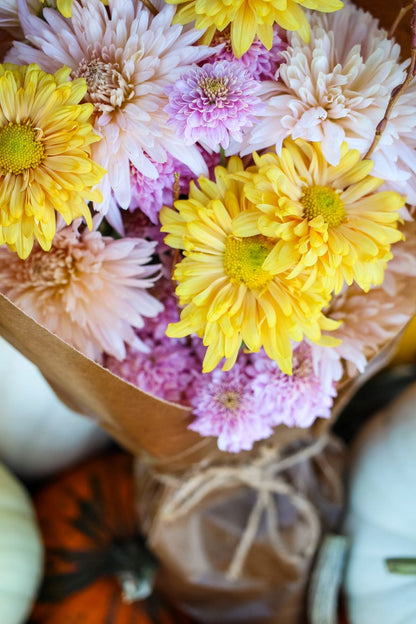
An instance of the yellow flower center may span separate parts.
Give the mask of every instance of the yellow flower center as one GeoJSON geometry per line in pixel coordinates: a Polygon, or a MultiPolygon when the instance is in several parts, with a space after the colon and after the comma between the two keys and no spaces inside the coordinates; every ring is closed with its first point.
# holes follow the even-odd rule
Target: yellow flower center
{"type": "Polygon", "coordinates": [[[235,283],[244,284],[249,290],[262,288],[274,277],[269,271],[265,271],[262,267],[264,262],[274,245],[272,241],[261,235],[244,238],[238,238],[233,236],[229,236],[226,241],[226,247],[223,260],[224,270],[227,276],[235,283]]]}
{"type": "Polygon", "coordinates": [[[240,403],[240,393],[230,390],[223,392],[218,398],[219,403],[221,403],[226,409],[230,411],[234,411],[238,407],[240,403]]]}
{"type": "Polygon", "coordinates": [[[227,97],[229,91],[228,78],[226,77],[219,78],[215,78],[208,76],[202,76],[198,81],[198,85],[197,90],[199,90],[202,96],[206,98],[210,104],[220,103],[219,102],[227,97]]]}
{"type": "Polygon", "coordinates": [[[28,169],[38,167],[45,158],[43,143],[39,140],[40,131],[35,129],[28,124],[22,124],[10,122],[7,126],[0,128],[0,171],[17,175],[28,169]]]}
{"type": "Polygon", "coordinates": [[[318,216],[322,216],[325,222],[329,225],[335,227],[341,223],[345,214],[344,206],[339,194],[329,187],[323,186],[313,186],[306,188],[303,196],[300,201],[304,208],[303,216],[310,220],[318,216]]]}

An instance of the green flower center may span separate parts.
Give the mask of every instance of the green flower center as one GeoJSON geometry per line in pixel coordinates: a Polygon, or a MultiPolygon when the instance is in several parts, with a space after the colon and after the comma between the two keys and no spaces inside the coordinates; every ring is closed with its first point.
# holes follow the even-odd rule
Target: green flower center
{"type": "Polygon", "coordinates": [[[300,201],[304,208],[303,216],[310,220],[318,216],[322,216],[325,222],[329,225],[335,227],[341,223],[345,214],[344,206],[339,194],[329,187],[323,186],[307,187],[300,201]]]}
{"type": "Polygon", "coordinates": [[[229,236],[226,241],[226,247],[223,260],[224,270],[226,274],[234,283],[243,284],[250,290],[262,288],[274,277],[269,271],[265,271],[262,267],[263,263],[274,246],[273,242],[267,238],[261,235],[244,238],[237,238],[233,236],[229,236]]]}
{"type": "Polygon", "coordinates": [[[0,129],[0,171],[17,175],[28,169],[38,167],[43,161],[45,156],[43,144],[39,139],[40,132],[29,125],[29,124],[10,123],[0,129]]]}

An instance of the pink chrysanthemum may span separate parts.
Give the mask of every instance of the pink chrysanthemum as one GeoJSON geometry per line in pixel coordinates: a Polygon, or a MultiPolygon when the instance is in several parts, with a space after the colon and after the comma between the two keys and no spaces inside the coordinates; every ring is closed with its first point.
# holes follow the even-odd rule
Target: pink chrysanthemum
{"type": "Polygon", "coordinates": [[[186,404],[183,397],[187,386],[191,381],[190,367],[195,364],[187,346],[180,347],[173,341],[153,346],[148,340],[146,345],[152,350],[147,354],[132,348],[127,349],[126,356],[121,362],[113,358],[107,358],[105,365],[110,371],[134,385],[142,391],[164,400],[179,404],[186,404]]]}
{"type": "Polygon", "coordinates": [[[195,419],[188,427],[204,436],[215,436],[220,450],[231,452],[237,452],[251,449],[255,441],[269,437],[272,433],[273,419],[273,402],[259,400],[254,391],[252,381],[247,373],[246,367],[247,363],[244,358],[240,358],[231,370],[226,372],[217,369],[210,373],[196,375],[195,380],[189,390],[190,401],[195,419]]]}
{"type": "Polygon", "coordinates": [[[46,253],[37,246],[24,262],[4,246],[0,247],[0,275],[1,291],[42,325],[91,358],[101,362],[103,351],[121,360],[126,356],[126,343],[138,349],[148,349],[137,336],[133,328],[144,327],[144,317],[155,317],[164,307],[146,290],[153,285],[158,275],[159,266],[149,264],[154,248],[154,243],[144,240],[127,238],[118,240],[103,236],[97,231],[80,230],[80,220],[75,220],[71,226],[60,229],[54,238],[51,250],[46,253]]]}
{"type": "Polygon", "coordinates": [[[332,378],[328,384],[327,371],[321,371],[319,366],[314,366],[312,350],[308,343],[303,342],[293,351],[293,375],[284,374],[278,367],[276,363],[261,352],[252,357],[252,371],[253,379],[252,383],[257,402],[260,404],[264,402],[272,406],[273,425],[285,424],[290,427],[308,427],[318,418],[329,418],[334,396],[336,396],[336,381],[339,376],[339,370],[334,369],[332,378]]]}
{"type": "Polygon", "coordinates": [[[221,450],[232,452],[251,449],[254,442],[269,437],[273,432],[273,427],[282,424],[291,427],[309,427],[318,417],[329,418],[334,395],[336,397],[336,384],[341,374],[341,367],[337,365],[330,370],[323,360],[314,362],[312,348],[304,341],[294,352],[293,375],[286,375],[278,367],[263,351],[247,354],[241,353],[235,366],[229,371],[216,370],[207,374],[195,372],[193,384],[188,387],[187,395],[195,417],[189,428],[205,436],[214,436],[218,438],[218,446],[221,450]]]}
{"type": "Polygon", "coordinates": [[[106,358],[105,366],[120,377],[131,383],[143,391],[165,400],[181,404],[187,405],[186,392],[192,380],[193,371],[201,365],[196,360],[194,350],[187,340],[171,340],[165,334],[168,323],[177,321],[179,317],[176,301],[170,282],[161,279],[161,285],[158,289],[158,296],[164,304],[164,310],[156,317],[147,321],[145,327],[137,332],[140,339],[149,348],[147,353],[128,347],[124,360],[120,361],[110,357],[106,358]]]}
{"type": "MultiPolygon", "coordinates": [[[[155,253],[161,263],[161,274],[171,281],[172,269],[173,261],[171,248],[167,246],[164,240],[164,235],[160,230],[160,226],[154,225],[146,215],[139,209],[132,212],[128,211],[122,211],[123,234],[130,237],[139,238],[144,238],[155,242],[155,253]]],[[[171,296],[176,300],[175,295],[171,296]]]]}
{"type": "MultiPolygon", "coordinates": [[[[130,206],[130,212],[138,208],[155,224],[159,224],[159,213],[163,205],[172,206],[174,197],[175,176],[179,175],[179,192],[183,195],[187,195],[189,191],[189,185],[191,180],[195,180],[197,176],[184,164],[167,154],[167,161],[161,164],[153,162],[159,174],[157,179],[153,180],[143,175],[133,166],[131,166],[131,178],[132,196],[130,206]]],[[[208,168],[210,178],[214,180],[214,170],[216,166],[220,164],[220,154],[216,153],[210,153],[199,146],[197,146],[208,168]]]]}
{"type": "Polygon", "coordinates": [[[242,129],[253,125],[262,105],[258,97],[254,95],[260,88],[260,84],[238,62],[219,61],[212,63],[207,63],[200,67],[196,66],[183,73],[175,85],[169,85],[166,90],[169,97],[169,103],[164,109],[170,115],[169,123],[174,126],[177,135],[187,146],[199,142],[205,147],[218,152],[220,147],[227,148],[231,137],[238,142],[242,140],[242,129]]]}
{"type": "MultiPolygon", "coordinates": [[[[260,96],[266,105],[255,128],[247,130],[241,153],[246,154],[274,146],[279,155],[286,137],[321,143],[324,156],[329,163],[336,165],[340,158],[342,143],[346,142],[350,149],[358,149],[362,156],[368,151],[377,125],[383,118],[392,90],[403,82],[408,61],[400,63],[400,47],[379,27],[377,19],[348,2],[341,10],[330,14],[311,12],[308,17],[311,28],[311,38],[307,44],[295,33],[287,32],[289,47],[283,52],[284,60],[279,69],[279,81],[263,81],[260,96]]],[[[387,181],[387,187],[407,196],[409,203],[416,204],[416,105],[416,81],[414,81],[396,104],[376,149],[371,157],[374,163],[372,175],[387,181]]]]}
{"type": "Polygon", "coordinates": [[[285,31],[275,24],[273,31],[273,41],[271,49],[269,51],[256,36],[251,46],[238,60],[234,55],[230,36],[230,28],[228,27],[221,32],[217,31],[214,37],[211,45],[215,46],[220,45],[221,47],[215,55],[216,60],[238,61],[250,74],[258,80],[271,80],[275,78],[280,64],[285,59],[281,53],[287,48],[287,43],[285,31]]]}
{"type": "Polygon", "coordinates": [[[166,163],[159,163],[152,161],[158,172],[158,177],[154,180],[145,176],[132,165],[130,172],[131,187],[132,191],[130,206],[131,211],[139,207],[155,225],[159,222],[158,216],[159,212],[163,205],[173,206],[173,192],[175,180],[175,173],[179,174],[179,185],[181,193],[186,193],[189,187],[189,180],[195,177],[187,166],[173,158],[168,153],[166,163]]]}
{"type": "Polygon", "coordinates": [[[123,211],[122,215],[123,229],[124,235],[135,238],[145,238],[153,241],[156,243],[155,252],[157,255],[163,247],[163,250],[171,249],[164,243],[164,234],[160,232],[160,227],[152,223],[146,214],[142,210],[138,209],[133,211],[123,211]]]}
{"type": "Polygon", "coordinates": [[[194,45],[201,33],[193,28],[184,29],[179,25],[171,25],[176,8],[157,1],[159,13],[154,17],[140,0],[109,0],[107,8],[100,0],[73,0],[72,17],[67,19],[53,9],[43,9],[43,20],[28,12],[25,0],[17,0],[20,20],[28,43],[16,42],[7,58],[21,64],[36,62],[46,71],[52,72],[64,65],[72,68],[72,77],[85,77],[88,87],[86,99],[94,104],[94,130],[103,139],[93,147],[93,158],[108,171],[101,185],[104,203],[96,208],[105,214],[109,206],[112,189],[121,208],[128,208],[131,200],[130,185],[130,162],[145,176],[155,179],[159,174],[152,161],[163,163],[167,158],[167,151],[198,174],[207,170],[197,147],[184,146],[167,123],[168,117],[163,109],[168,102],[164,87],[175,83],[181,74],[194,63],[206,58],[212,51],[206,46],[194,45]]]}

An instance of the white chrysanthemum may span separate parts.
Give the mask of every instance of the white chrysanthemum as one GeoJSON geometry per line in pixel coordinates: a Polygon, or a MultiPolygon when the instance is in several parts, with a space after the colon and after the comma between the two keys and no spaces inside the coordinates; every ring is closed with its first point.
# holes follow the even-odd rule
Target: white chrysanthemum
{"type": "MultiPolygon", "coordinates": [[[[13,36],[20,39],[23,35],[18,14],[17,4],[16,0],[2,0],[0,4],[0,28],[4,29],[13,34],[13,36]]],[[[40,0],[27,0],[28,8],[34,12],[40,12],[41,8],[41,4],[40,0]]]]}
{"type": "MultiPolygon", "coordinates": [[[[369,14],[348,3],[343,9],[332,14],[310,13],[311,39],[307,44],[295,33],[287,32],[289,47],[282,54],[286,61],[279,66],[279,80],[263,82],[263,91],[260,95],[267,105],[255,127],[247,132],[242,153],[246,154],[274,145],[280,155],[283,140],[289,135],[309,141],[321,142],[324,156],[333,165],[338,164],[342,142],[346,141],[349,147],[358,149],[363,156],[371,144],[377,124],[383,117],[392,90],[403,81],[407,64],[399,62],[400,46],[387,37],[387,33],[378,27],[378,21],[369,14]]],[[[416,203],[416,151],[416,83],[413,83],[396,105],[372,159],[374,163],[372,174],[387,181],[389,187],[407,196],[410,203],[416,203]]]]}
{"type": "Polygon", "coordinates": [[[191,27],[184,31],[181,25],[171,25],[176,7],[165,5],[155,17],[140,0],[110,0],[106,8],[100,0],[76,0],[72,6],[72,17],[67,19],[52,9],[43,9],[44,21],[29,13],[25,0],[17,0],[20,17],[26,38],[31,45],[16,41],[7,58],[18,63],[36,62],[46,71],[55,71],[64,64],[72,69],[72,77],[85,77],[88,87],[86,99],[94,104],[94,129],[103,139],[93,147],[93,158],[108,171],[101,185],[105,202],[96,208],[105,213],[108,208],[112,189],[118,202],[125,209],[130,204],[130,162],[145,176],[156,179],[159,173],[151,160],[164,163],[168,152],[187,165],[198,175],[206,170],[204,161],[197,147],[184,145],[167,123],[168,115],[163,109],[168,102],[165,87],[175,82],[191,64],[208,56],[208,47],[192,45],[202,34],[191,27]]]}
{"type": "Polygon", "coordinates": [[[68,227],[58,228],[50,251],[46,252],[36,245],[28,258],[23,261],[5,246],[0,246],[0,290],[28,314],[52,332],[94,360],[101,361],[104,352],[122,361],[126,355],[126,344],[145,352],[149,348],[139,339],[134,328],[143,328],[146,318],[156,317],[163,309],[162,304],[147,291],[159,276],[159,266],[151,263],[155,243],[143,239],[133,238],[114,239],[103,236],[96,230],[99,220],[98,214],[94,219],[93,232],[81,226],[81,219],[76,220],[68,227]]]}

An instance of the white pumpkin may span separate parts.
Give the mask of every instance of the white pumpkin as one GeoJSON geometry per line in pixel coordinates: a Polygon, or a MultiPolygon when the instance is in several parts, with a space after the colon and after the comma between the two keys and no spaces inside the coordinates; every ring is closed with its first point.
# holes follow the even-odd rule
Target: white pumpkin
{"type": "Polygon", "coordinates": [[[43,546],[34,511],[30,497],[22,485],[8,470],[4,465],[0,464],[0,623],[5,624],[24,624],[35,599],[42,578],[43,568],[43,546]]]}
{"type": "Polygon", "coordinates": [[[416,556],[416,384],[412,384],[390,406],[380,413],[362,430],[353,450],[349,502],[346,520],[346,533],[350,535],[351,547],[346,569],[344,585],[350,624],[416,624],[416,576],[390,573],[384,561],[389,558],[411,558],[416,556]]]}
{"type": "Polygon", "coordinates": [[[40,373],[39,369],[7,342],[0,337],[0,458],[17,473],[26,479],[45,477],[77,462],[105,445],[109,439],[106,433],[93,421],[74,412],[61,402],[40,373]]]}

